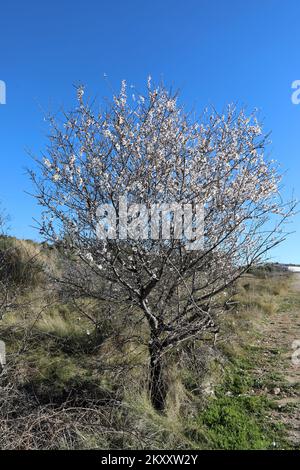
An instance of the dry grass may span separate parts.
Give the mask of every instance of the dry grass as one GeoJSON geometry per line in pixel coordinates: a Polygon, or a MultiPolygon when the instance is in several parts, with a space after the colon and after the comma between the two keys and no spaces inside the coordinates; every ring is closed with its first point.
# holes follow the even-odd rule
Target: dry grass
{"type": "MultiPolygon", "coordinates": [[[[42,278],[19,297],[20,308],[6,315],[0,326],[0,336],[6,341],[8,354],[8,370],[0,378],[0,449],[81,449],[96,448],[117,449],[171,449],[216,448],[237,439],[237,446],[243,446],[249,437],[250,446],[267,446],[269,441],[262,438],[263,423],[257,422],[254,415],[243,425],[249,414],[238,399],[225,403],[229,422],[229,429],[219,430],[218,414],[225,396],[218,397],[216,390],[225,379],[229,360],[244,355],[242,343],[248,341],[252,326],[261,316],[271,316],[279,307],[283,297],[288,293],[289,279],[278,277],[257,278],[245,275],[237,287],[236,299],[239,304],[237,310],[226,313],[222,320],[222,329],[217,347],[213,347],[210,337],[197,341],[174,352],[169,358],[167,379],[170,385],[165,414],[153,411],[147,392],[148,355],[146,333],[129,322],[119,324],[114,330],[107,314],[107,306],[84,299],[80,307],[99,322],[99,330],[71,304],[64,303],[46,290],[42,278]],[[244,435],[240,436],[238,428],[248,426],[244,435]],[[251,428],[256,432],[251,442],[251,428]],[[203,414],[205,406],[209,412],[203,414]]],[[[12,245],[20,257],[22,266],[30,260],[38,260],[39,265],[56,266],[55,253],[22,241],[12,245]]],[[[235,365],[228,382],[233,390],[246,388],[249,381],[240,379],[240,368],[235,365]]],[[[263,407],[259,419],[263,419],[265,411],[263,407]]]]}
{"type": "Polygon", "coordinates": [[[290,279],[288,276],[280,276],[276,275],[272,276],[271,275],[265,278],[257,278],[250,276],[245,276],[239,281],[238,288],[238,292],[235,299],[245,311],[258,311],[270,315],[276,312],[280,307],[283,296],[287,295],[289,289],[290,279]]]}

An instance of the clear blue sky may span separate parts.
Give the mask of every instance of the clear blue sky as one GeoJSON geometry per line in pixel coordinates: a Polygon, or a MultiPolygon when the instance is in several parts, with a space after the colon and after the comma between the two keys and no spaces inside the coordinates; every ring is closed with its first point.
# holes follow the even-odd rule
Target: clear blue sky
{"type": "MultiPolygon", "coordinates": [[[[7,87],[7,105],[0,105],[0,199],[11,215],[11,233],[24,238],[38,238],[37,232],[31,226],[33,217],[38,217],[39,211],[34,200],[23,192],[31,189],[24,168],[31,164],[26,148],[37,153],[45,147],[47,130],[43,118],[48,111],[56,112],[62,104],[67,109],[73,105],[74,92],[73,83],[84,82],[90,95],[102,97],[110,94],[110,90],[102,76],[105,72],[115,90],[123,78],[141,88],[149,73],[156,80],[163,78],[165,82],[181,89],[182,99],[187,106],[199,109],[212,102],[218,109],[231,101],[260,109],[267,130],[272,130],[272,157],[278,160],[287,172],[285,179],[286,193],[291,195],[292,189],[300,199],[300,107],[291,103],[291,83],[300,78],[300,0],[253,0],[248,2],[240,0],[154,0],[150,1],[136,0],[85,1],[71,0],[20,1],[0,2],[0,80],[5,80],[7,87]]],[[[297,232],[273,254],[276,260],[300,263],[299,235],[300,231],[299,215],[290,228],[297,232]]]]}

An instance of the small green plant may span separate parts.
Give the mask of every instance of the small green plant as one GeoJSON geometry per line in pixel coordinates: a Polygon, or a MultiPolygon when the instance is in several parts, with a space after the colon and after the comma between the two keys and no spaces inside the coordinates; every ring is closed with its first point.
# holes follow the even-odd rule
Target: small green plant
{"type": "Polygon", "coordinates": [[[281,445],[278,441],[278,430],[266,423],[265,414],[268,409],[268,402],[259,397],[248,397],[240,396],[238,397],[223,397],[212,401],[198,419],[199,425],[205,427],[205,431],[208,443],[214,448],[219,449],[236,450],[241,449],[245,450],[250,449],[270,449],[281,445]]]}

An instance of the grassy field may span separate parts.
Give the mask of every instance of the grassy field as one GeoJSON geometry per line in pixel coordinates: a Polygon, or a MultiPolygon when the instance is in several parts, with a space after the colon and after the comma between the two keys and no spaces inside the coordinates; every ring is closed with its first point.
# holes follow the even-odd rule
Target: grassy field
{"type": "Polygon", "coordinates": [[[131,323],[112,326],[106,313],[108,308],[100,302],[85,299],[80,307],[65,301],[57,291],[49,286],[45,272],[49,266],[57,263],[56,254],[47,248],[29,242],[7,239],[1,243],[12,247],[7,263],[19,289],[12,309],[5,314],[0,324],[0,339],[5,341],[7,350],[7,366],[0,376],[0,448],[34,449],[38,448],[81,449],[91,448],[110,449],[282,449],[299,448],[300,438],[297,433],[299,422],[299,394],[297,370],[292,368],[290,357],[292,340],[300,339],[300,295],[293,276],[259,270],[242,278],[236,287],[234,310],[225,312],[220,319],[221,329],[214,344],[211,335],[187,344],[173,353],[169,360],[168,374],[169,390],[165,414],[154,412],[148,399],[146,386],[148,359],[146,345],[136,341],[136,327],[131,323]],[[86,315],[81,314],[83,310],[100,321],[96,330],[86,315]]]}

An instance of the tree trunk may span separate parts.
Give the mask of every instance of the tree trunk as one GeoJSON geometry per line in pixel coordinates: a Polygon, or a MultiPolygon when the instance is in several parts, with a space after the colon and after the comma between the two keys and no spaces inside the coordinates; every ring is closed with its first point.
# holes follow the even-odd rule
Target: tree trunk
{"type": "Polygon", "coordinates": [[[165,402],[167,390],[166,384],[163,375],[163,361],[161,355],[161,350],[159,346],[157,339],[153,339],[149,342],[150,364],[150,368],[149,389],[150,397],[153,407],[158,411],[163,411],[165,406],[165,402]]]}

